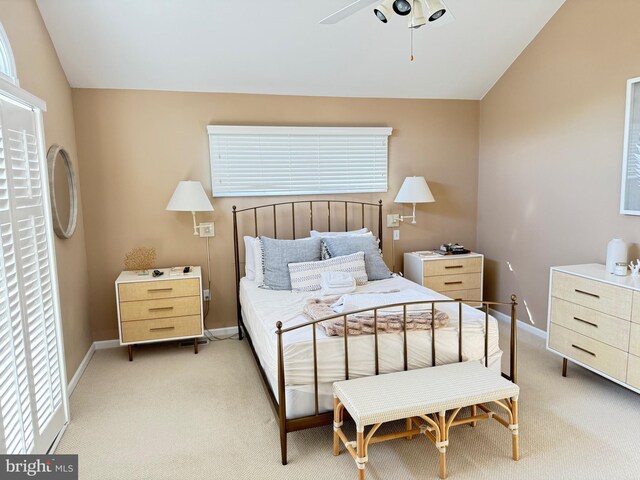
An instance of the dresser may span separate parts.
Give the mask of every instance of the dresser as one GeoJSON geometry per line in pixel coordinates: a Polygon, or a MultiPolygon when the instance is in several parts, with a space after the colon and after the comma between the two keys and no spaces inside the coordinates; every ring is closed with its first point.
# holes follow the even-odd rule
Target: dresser
{"type": "Polygon", "coordinates": [[[200,267],[193,267],[192,272],[187,274],[172,274],[171,269],[162,269],[163,275],[155,278],[150,274],[141,276],[137,272],[125,271],[120,274],[115,282],[118,316],[119,335],[120,345],[128,345],[129,361],[133,360],[133,345],[151,342],[194,338],[194,353],[198,353],[198,338],[203,335],[202,280],[200,267]]]}
{"type": "MultiPolygon", "coordinates": [[[[456,300],[483,301],[483,278],[484,256],[478,253],[472,253],[461,255],[441,255],[428,251],[404,253],[404,274],[405,278],[456,300]]],[[[464,302],[474,306],[479,306],[479,304],[464,302]]]]}
{"type": "Polygon", "coordinates": [[[573,362],[640,393],[640,279],[629,276],[620,277],[606,272],[604,265],[597,264],[551,267],[549,299],[547,348],[563,357],[563,375],[566,376],[567,359],[573,362]]]}

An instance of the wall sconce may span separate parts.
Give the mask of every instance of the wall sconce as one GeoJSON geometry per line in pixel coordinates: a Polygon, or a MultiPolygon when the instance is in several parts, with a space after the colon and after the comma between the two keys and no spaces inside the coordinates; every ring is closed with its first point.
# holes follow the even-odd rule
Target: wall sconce
{"type": "Polygon", "coordinates": [[[411,224],[416,224],[416,203],[431,203],[436,201],[432,194],[424,177],[412,176],[414,177],[406,177],[394,201],[396,203],[409,203],[413,204],[413,211],[411,216],[402,216],[398,214],[388,215],[393,218],[388,219],[388,227],[392,220],[396,227],[400,225],[396,222],[411,220],[411,224]]]}

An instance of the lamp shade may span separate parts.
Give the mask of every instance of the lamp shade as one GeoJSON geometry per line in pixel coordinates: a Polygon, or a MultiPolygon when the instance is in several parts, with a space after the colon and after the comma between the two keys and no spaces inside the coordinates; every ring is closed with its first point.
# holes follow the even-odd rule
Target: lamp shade
{"type": "Polygon", "coordinates": [[[435,202],[435,199],[432,194],[424,177],[412,176],[414,177],[406,177],[394,201],[396,203],[426,203],[435,202]]]}
{"type": "Polygon", "coordinates": [[[214,209],[200,182],[196,181],[180,181],[177,186],[165,210],[174,211],[188,211],[192,212],[213,211],[214,209]]]}

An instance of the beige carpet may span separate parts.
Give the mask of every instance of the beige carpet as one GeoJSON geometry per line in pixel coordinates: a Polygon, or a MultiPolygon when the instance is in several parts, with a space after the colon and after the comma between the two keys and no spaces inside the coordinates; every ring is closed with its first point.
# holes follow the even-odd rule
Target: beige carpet
{"type": "MultiPolygon", "coordinates": [[[[204,346],[196,357],[190,349],[168,344],[138,348],[133,364],[127,361],[125,348],[97,351],[71,398],[72,419],[56,453],[79,453],[80,479],[261,479],[265,478],[328,479],[356,478],[356,465],[347,453],[335,458],[331,455],[332,433],[330,426],[289,434],[289,466],[280,465],[277,426],[246,342],[226,340],[204,346]]],[[[545,351],[542,340],[524,332],[520,336],[521,436],[522,459],[518,462],[510,460],[510,433],[496,422],[483,422],[475,429],[463,425],[452,430],[448,459],[449,479],[640,479],[640,396],[571,364],[568,379],[560,376],[560,359],[545,351]]],[[[400,440],[371,446],[366,478],[370,479],[437,478],[437,452],[431,443],[421,438],[412,441],[400,440]]]]}

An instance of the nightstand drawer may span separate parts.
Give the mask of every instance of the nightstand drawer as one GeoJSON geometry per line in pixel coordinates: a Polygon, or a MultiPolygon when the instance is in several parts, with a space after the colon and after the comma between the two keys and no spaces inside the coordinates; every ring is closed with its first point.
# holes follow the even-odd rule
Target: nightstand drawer
{"type": "Polygon", "coordinates": [[[640,324],[631,324],[631,329],[629,347],[629,353],[640,357],[640,324]]]}
{"type": "Polygon", "coordinates": [[[482,270],[482,257],[466,258],[451,258],[445,257],[441,260],[437,261],[428,261],[424,262],[424,277],[441,276],[445,275],[469,273],[480,273],[482,270]]]}
{"type": "Polygon", "coordinates": [[[200,296],[193,296],[191,297],[184,297],[136,301],[124,302],[120,304],[121,319],[123,322],[147,319],[194,315],[200,315],[200,296]]]}
{"type": "Polygon", "coordinates": [[[193,316],[176,317],[148,320],[141,320],[122,323],[122,338],[124,343],[138,342],[168,338],[191,336],[199,336],[202,332],[201,320],[199,315],[191,315],[193,316]]]}
{"type": "Polygon", "coordinates": [[[455,300],[462,300],[467,301],[471,300],[476,301],[480,301],[481,293],[480,289],[471,289],[467,290],[463,290],[447,291],[445,295],[455,300]]]}
{"type": "Polygon", "coordinates": [[[631,321],[635,323],[640,324],[640,292],[638,291],[634,291],[633,296],[633,307],[632,312],[631,321]]]}
{"type": "Polygon", "coordinates": [[[628,354],[613,347],[558,325],[551,323],[549,334],[549,347],[554,350],[623,382],[626,381],[628,354]]]}
{"type": "Polygon", "coordinates": [[[629,343],[630,322],[557,298],[552,298],[551,315],[552,322],[574,331],[622,350],[626,351],[629,343]]]}
{"type": "Polygon", "coordinates": [[[480,273],[468,273],[466,274],[437,276],[431,277],[425,277],[423,285],[428,288],[441,292],[457,291],[461,290],[480,289],[481,285],[480,273]]]}
{"type": "Polygon", "coordinates": [[[618,287],[601,282],[559,272],[553,272],[552,296],[556,297],[611,315],[628,320],[631,318],[632,299],[632,291],[628,289],[618,287]]]}
{"type": "Polygon", "coordinates": [[[123,283],[118,286],[119,296],[120,302],[157,299],[164,298],[195,296],[199,296],[199,281],[196,277],[192,279],[182,279],[158,281],[151,281],[131,283],[123,283]]]}
{"type": "Polygon", "coordinates": [[[627,383],[635,388],[640,389],[640,357],[633,355],[629,355],[628,367],[627,376],[627,383]]]}

